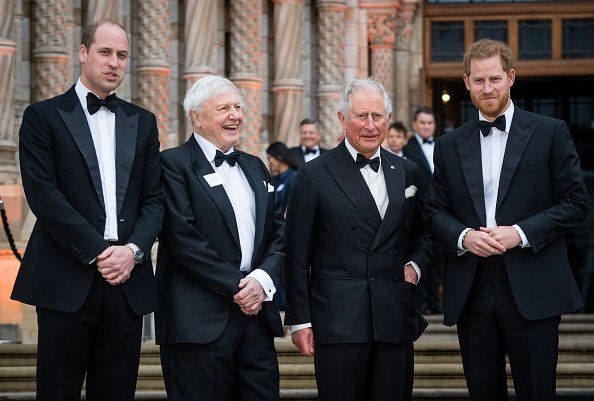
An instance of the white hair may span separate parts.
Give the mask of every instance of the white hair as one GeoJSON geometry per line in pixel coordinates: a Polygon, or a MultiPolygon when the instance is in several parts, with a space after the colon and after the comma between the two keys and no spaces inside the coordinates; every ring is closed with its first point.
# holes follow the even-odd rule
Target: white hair
{"type": "Polygon", "coordinates": [[[371,89],[383,95],[387,115],[391,115],[392,111],[392,103],[383,85],[373,77],[367,77],[365,78],[356,78],[348,82],[347,83],[339,101],[338,110],[345,116],[347,116],[352,104],[351,103],[352,95],[360,90],[371,89]]]}
{"type": "Polygon", "coordinates": [[[208,75],[196,81],[186,93],[183,103],[183,105],[186,116],[190,117],[189,114],[191,111],[200,112],[204,103],[218,94],[223,91],[223,88],[229,87],[233,89],[237,95],[242,106],[243,106],[243,100],[239,88],[232,82],[226,78],[215,75],[208,75]]]}

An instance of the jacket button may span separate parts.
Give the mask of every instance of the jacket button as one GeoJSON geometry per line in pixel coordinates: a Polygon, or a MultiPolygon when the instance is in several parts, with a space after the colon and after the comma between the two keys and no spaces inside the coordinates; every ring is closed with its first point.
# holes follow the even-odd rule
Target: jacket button
{"type": "Polygon", "coordinates": [[[375,280],[375,279],[376,278],[372,277],[368,280],[373,283],[375,280]]]}
{"type": "Polygon", "coordinates": [[[351,225],[351,230],[356,230],[357,229],[357,225],[351,225]]]}

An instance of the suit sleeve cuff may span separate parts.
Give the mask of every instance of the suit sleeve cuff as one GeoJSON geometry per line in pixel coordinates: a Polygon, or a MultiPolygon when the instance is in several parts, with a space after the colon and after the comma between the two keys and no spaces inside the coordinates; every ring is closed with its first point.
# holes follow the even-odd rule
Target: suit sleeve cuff
{"type": "Polygon", "coordinates": [[[521,228],[516,224],[513,225],[513,226],[521,237],[521,242],[520,246],[521,248],[525,248],[530,247],[530,243],[529,243],[527,238],[525,234],[521,228]]]}
{"type": "Polygon", "coordinates": [[[273,297],[276,292],[276,288],[273,281],[267,272],[261,269],[256,269],[249,273],[247,277],[251,277],[255,279],[259,282],[263,289],[266,297],[264,301],[272,301],[273,297]]]}
{"type": "Polygon", "coordinates": [[[417,274],[418,278],[417,277],[417,282],[420,282],[421,276],[421,271],[417,263],[413,261],[410,261],[406,264],[410,264],[414,269],[417,274]]]}
{"type": "Polygon", "coordinates": [[[291,325],[290,328],[290,334],[292,334],[300,330],[307,328],[311,328],[313,324],[309,323],[302,323],[304,324],[291,325]]]}
{"type": "Polygon", "coordinates": [[[463,230],[459,236],[457,243],[457,256],[460,256],[467,252],[467,250],[463,248],[462,242],[466,233],[471,230],[471,228],[467,228],[463,230]]]}

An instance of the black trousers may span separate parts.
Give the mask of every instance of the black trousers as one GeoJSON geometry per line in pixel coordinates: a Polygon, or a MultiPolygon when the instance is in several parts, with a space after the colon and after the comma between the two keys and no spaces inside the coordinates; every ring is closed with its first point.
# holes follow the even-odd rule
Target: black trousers
{"type": "Polygon", "coordinates": [[[272,331],[262,315],[247,316],[237,307],[232,309],[227,324],[220,337],[211,344],[193,344],[181,343],[161,345],[160,350],[164,379],[169,401],[279,401],[279,369],[272,331]]]}
{"type": "Polygon", "coordinates": [[[142,317],[134,314],[125,298],[121,286],[113,286],[108,283],[97,273],[89,295],[81,309],[74,313],[68,313],[37,307],[38,324],[37,391],[36,401],[80,401],[82,386],[86,376],[86,400],[91,401],[134,401],[139,362],[142,327],[142,317]]]}
{"type": "Polygon", "coordinates": [[[319,401],[410,401],[412,397],[414,359],[413,344],[363,343],[365,344],[315,344],[315,359],[316,377],[319,401]]]}
{"type": "Polygon", "coordinates": [[[558,350],[558,328],[561,316],[554,316],[546,319],[531,321],[522,317],[518,310],[512,294],[502,255],[482,259],[478,266],[470,293],[457,327],[465,375],[470,395],[471,401],[499,401],[508,399],[505,356],[507,352],[511,369],[517,401],[551,401],[555,399],[556,383],[556,370],[558,350]]]}

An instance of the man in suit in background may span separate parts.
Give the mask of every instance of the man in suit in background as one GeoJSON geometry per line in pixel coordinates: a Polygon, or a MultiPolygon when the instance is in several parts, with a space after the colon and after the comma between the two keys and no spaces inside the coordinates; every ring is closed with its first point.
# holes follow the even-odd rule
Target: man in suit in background
{"type": "Polygon", "coordinates": [[[316,158],[326,151],[326,149],[320,147],[319,144],[321,138],[318,130],[317,121],[307,118],[300,121],[300,146],[290,148],[291,153],[294,155],[300,166],[316,158]]]}
{"type": "Polygon", "coordinates": [[[23,186],[30,208],[37,218],[12,294],[13,299],[37,306],[38,328],[37,377],[37,399],[47,401],[80,400],[82,386],[86,375],[86,399],[91,401],[134,400],[142,330],[142,316],[153,311],[157,304],[152,264],[148,255],[161,227],[163,212],[163,194],[160,182],[159,145],[156,118],[152,113],[115,97],[114,92],[123,80],[128,59],[129,42],[124,28],[116,22],[101,19],[85,29],[79,51],[81,74],[77,83],[64,94],[29,106],[24,113],[20,133],[19,151],[23,186]]]}
{"type": "Polygon", "coordinates": [[[496,401],[508,399],[505,365],[506,350],[510,361],[516,397],[519,401],[550,401],[555,399],[556,368],[558,351],[558,329],[561,314],[574,311],[582,305],[567,259],[564,235],[583,221],[589,210],[584,182],[574,144],[564,122],[521,110],[510,100],[510,91],[515,79],[512,51],[506,44],[492,40],[480,40],[469,47],[464,57],[464,81],[473,103],[480,110],[476,118],[440,138],[435,147],[435,169],[430,199],[430,226],[432,234],[450,249],[445,286],[445,324],[450,326],[456,323],[467,384],[472,401],[496,401]]]}
{"type": "MultiPolygon", "coordinates": [[[[423,184],[423,188],[428,189],[431,183],[433,170],[433,155],[436,125],[434,112],[431,108],[425,107],[420,107],[415,111],[412,125],[414,134],[402,151],[405,157],[417,163],[421,171],[421,176],[423,184]]],[[[417,300],[417,304],[420,311],[427,314],[442,313],[442,305],[439,293],[439,288],[442,281],[444,267],[445,253],[443,245],[439,242],[435,241],[430,264],[428,269],[423,272],[423,279],[419,286],[419,296],[417,300]]]]}
{"type": "Polygon", "coordinates": [[[385,149],[396,155],[401,157],[405,157],[403,153],[403,149],[406,145],[408,140],[407,135],[407,129],[401,121],[397,121],[390,124],[387,137],[383,145],[385,149]]]}
{"type": "Polygon", "coordinates": [[[380,83],[371,78],[351,80],[347,85],[340,101],[338,116],[345,134],[345,140],[335,148],[313,161],[302,166],[294,181],[294,191],[300,195],[290,197],[287,213],[287,260],[285,268],[287,302],[285,323],[291,326],[292,340],[303,355],[315,356],[319,401],[374,400],[410,400],[412,395],[413,373],[413,342],[426,327],[426,323],[417,312],[414,303],[420,271],[427,265],[430,242],[425,223],[426,211],[419,169],[415,164],[392,154],[380,146],[386,137],[392,108],[390,99],[380,83]]]}
{"type": "Polygon", "coordinates": [[[166,197],[165,219],[160,239],[156,274],[161,307],[155,316],[157,343],[161,345],[161,358],[165,383],[169,399],[180,401],[210,400],[215,401],[248,400],[279,401],[279,371],[273,338],[284,334],[277,303],[271,302],[282,277],[284,225],[280,209],[275,209],[275,193],[268,170],[259,158],[233,149],[239,142],[243,122],[242,103],[239,90],[231,81],[219,76],[207,76],[197,81],[188,91],[184,100],[184,108],[192,123],[193,133],[185,144],[162,152],[161,159],[166,197]]]}

